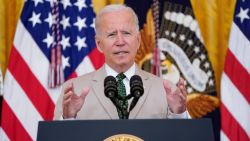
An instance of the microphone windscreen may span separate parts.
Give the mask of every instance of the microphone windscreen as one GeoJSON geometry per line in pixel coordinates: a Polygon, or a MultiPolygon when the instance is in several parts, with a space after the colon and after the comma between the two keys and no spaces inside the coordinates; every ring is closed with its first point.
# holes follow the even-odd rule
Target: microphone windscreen
{"type": "Polygon", "coordinates": [[[143,84],[141,77],[139,75],[135,75],[131,77],[130,82],[130,88],[133,84],[134,83],[141,83],[142,86],[143,84]]]}
{"type": "Polygon", "coordinates": [[[116,82],[116,81],[115,77],[111,76],[107,76],[104,81],[104,86],[106,86],[108,82],[116,82]]]}
{"type": "Polygon", "coordinates": [[[142,96],[144,92],[143,83],[141,77],[137,75],[135,75],[131,77],[130,82],[130,92],[132,95],[133,96],[138,98],[138,97],[142,96]]]}

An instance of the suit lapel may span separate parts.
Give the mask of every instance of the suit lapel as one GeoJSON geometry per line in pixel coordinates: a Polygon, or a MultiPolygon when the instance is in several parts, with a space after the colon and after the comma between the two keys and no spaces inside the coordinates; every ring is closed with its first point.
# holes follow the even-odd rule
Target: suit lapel
{"type": "Polygon", "coordinates": [[[141,70],[137,67],[136,70],[136,74],[140,76],[141,76],[143,82],[144,92],[143,96],[141,97],[134,108],[130,113],[129,118],[132,119],[136,118],[136,116],[142,107],[146,100],[149,93],[149,90],[151,86],[151,83],[150,83],[148,75],[141,70]]]}
{"type": "Polygon", "coordinates": [[[96,71],[96,72],[92,80],[93,80],[92,84],[94,93],[96,96],[98,100],[104,109],[111,119],[118,119],[118,116],[117,111],[115,106],[111,101],[110,99],[105,96],[104,91],[104,80],[107,74],[106,73],[104,66],[103,67],[96,71]]]}

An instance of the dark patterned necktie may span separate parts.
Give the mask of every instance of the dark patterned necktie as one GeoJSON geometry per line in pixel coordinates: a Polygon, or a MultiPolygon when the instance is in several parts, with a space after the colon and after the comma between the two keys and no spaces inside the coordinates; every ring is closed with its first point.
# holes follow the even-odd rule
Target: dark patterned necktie
{"type": "MultiPolygon", "coordinates": [[[[127,77],[122,73],[121,73],[116,76],[117,80],[118,91],[118,95],[125,98],[126,96],[126,90],[125,86],[123,82],[123,79],[127,77]]],[[[122,100],[118,100],[118,103],[121,108],[126,111],[127,111],[128,105],[128,100],[124,101],[122,100]]],[[[117,109],[119,118],[121,119],[125,117],[122,116],[122,111],[119,109],[117,109]]]]}

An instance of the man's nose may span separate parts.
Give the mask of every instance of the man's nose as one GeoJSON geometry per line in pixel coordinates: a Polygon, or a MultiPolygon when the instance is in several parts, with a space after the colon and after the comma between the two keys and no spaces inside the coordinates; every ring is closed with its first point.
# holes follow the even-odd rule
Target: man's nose
{"type": "Polygon", "coordinates": [[[125,41],[122,33],[118,32],[118,35],[116,41],[117,45],[124,45],[125,43],[125,41]]]}

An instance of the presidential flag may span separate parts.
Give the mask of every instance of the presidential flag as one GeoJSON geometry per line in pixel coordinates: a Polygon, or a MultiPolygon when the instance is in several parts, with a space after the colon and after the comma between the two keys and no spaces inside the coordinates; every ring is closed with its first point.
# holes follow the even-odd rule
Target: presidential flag
{"type": "Polygon", "coordinates": [[[215,96],[217,95],[216,88],[216,84],[213,66],[210,59],[201,34],[200,28],[190,1],[188,0],[150,0],[146,2],[142,1],[125,0],[126,4],[132,7],[139,16],[140,23],[140,30],[142,39],[141,46],[136,57],[136,60],[141,68],[147,71],[151,71],[150,65],[152,66],[157,62],[156,55],[159,55],[159,65],[161,77],[165,79],[169,80],[176,85],[181,77],[185,79],[185,84],[188,93],[187,100],[187,109],[192,118],[211,118],[212,120],[215,140],[219,140],[220,123],[219,110],[219,99],[215,96]],[[153,52],[156,47],[160,48],[158,54],[153,52]],[[143,8],[139,7],[143,2],[143,8]],[[157,29],[156,23],[159,24],[157,29]]]}
{"type": "Polygon", "coordinates": [[[250,1],[244,0],[237,0],[235,10],[234,16],[231,28],[230,38],[229,42],[229,46],[226,57],[224,69],[221,82],[221,125],[221,141],[250,141],[250,84],[250,60],[249,56],[250,52],[250,1]]]}
{"type": "Polygon", "coordinates": [[[55,104],[60,93],[60,83],[68,79],[94,70],[100,67],[103,63],[103,56],[97,51],[94,38],[95,34],[94,28],[95,16],[92,5],[91,0],[26,0],[23,9],[20,19],[18,22],[12,49],[10,54],[10,58],[5,78],[2,116],[0,140],[36,140],[38,125],[38,121],[48,120],[52,120],[55,104]]]}

